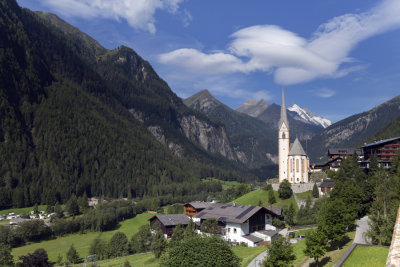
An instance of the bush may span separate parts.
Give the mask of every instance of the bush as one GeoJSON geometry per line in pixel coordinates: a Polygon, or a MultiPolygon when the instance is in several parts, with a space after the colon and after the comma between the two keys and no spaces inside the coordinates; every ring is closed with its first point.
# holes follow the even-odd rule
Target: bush
{"type": "Polygon", "coordinates": [[[280,183],[278,191],[279,197],[282,199],[287,199],[291,197],[293,193],[292,188],[291,190],[291,185],[286,179],[280,183]]]}

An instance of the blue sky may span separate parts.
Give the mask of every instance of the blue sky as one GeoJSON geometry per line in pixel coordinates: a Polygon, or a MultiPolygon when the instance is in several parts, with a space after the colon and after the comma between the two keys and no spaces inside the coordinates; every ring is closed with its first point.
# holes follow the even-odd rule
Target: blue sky
{"type": "Polygon", "coordinates": [[[400,94],[400,0],[373,1],[369,0],[305,0],[301,1],[285,0],[253,0],[249,1],[229,0],[65,0],[18,0],[19,4],[32,10],[39,10],[54,13],[93,37],[107,48],[113,49],[121,45],[129,46],[150,62],[157,72],[178,96],[184,98],[206,88],[219,100],[233,108],[252,98],[257,99],[265,98],[268,102],[280,103],[280,88],[285,87],[287,105],[295,103],[335,122],[346,117],[369,109],[400,94]]]}

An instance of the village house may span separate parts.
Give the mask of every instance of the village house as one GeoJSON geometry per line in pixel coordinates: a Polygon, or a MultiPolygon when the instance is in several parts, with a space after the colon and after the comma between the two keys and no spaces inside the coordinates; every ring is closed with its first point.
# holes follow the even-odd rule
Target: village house
{"type": "Polygon", "coordinates": [[[191,218],[196,225],[197,232],[201,234],[201,225],[206,219],[213,218],[217,220],[220,232],[222,237],[225,241],[235,245],[243,243],[251,247],[257,246],[261,242],[270,242],[278,237],[278,229],[272,225],[272,218],[282,219],[282,207],[269,207],[234,205],[219,203],[195,201],[185,204],[185,214],[170,214],[156,215],[149,219],[151,228],[154,228],[158,224],[161,230],[167,238],[170,238],[175,227],[180,224],[185,228],[190,223],[191,218]]]}
{"type": "Polygon", "coordinates": [[[320,197],[329,194],[329,192],[333,189],[335,182],[333,179],[329,178],[324,178],[323,181],[318,184],[318,188],[319,194],[320,197]]]}
{"type": "Polygon", "coordinates": [[[157,223],[164,234],[166,238],[170,238],[172,234],[175,227],[179,224],[186,228],[186,227],[190,221],[190,217],[184,214],[163,214],[159,215],[156,215],[149,219],[150,223],[150,227],[153,229],[156,228],[157,223]]]}

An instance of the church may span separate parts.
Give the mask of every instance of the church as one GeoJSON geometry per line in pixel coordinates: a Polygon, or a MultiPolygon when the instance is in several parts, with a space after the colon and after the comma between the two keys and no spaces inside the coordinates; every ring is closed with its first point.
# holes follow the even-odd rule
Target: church
{"type": "Polygon", "coordinates": [[[278,126],[278,150],[279,172],[279,180],[280,184],[284,179],[288,180],[291,184],[300,183],[309,183],[309,159],[297,137],[294,142],[290,145],[289,125],[289,121],[287,117],[284,94],[284,92],[282,89],[282,96],[281,111],[280,118],[278,126]]]}

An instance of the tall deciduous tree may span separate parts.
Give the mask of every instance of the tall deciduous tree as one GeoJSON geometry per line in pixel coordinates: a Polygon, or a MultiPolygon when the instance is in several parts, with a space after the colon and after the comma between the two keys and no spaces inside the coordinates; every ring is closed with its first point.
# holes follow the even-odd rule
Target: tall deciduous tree
{"type": "Polygon", "coordinates": [[[205,233],[216,234],[220,233],[218,226],[218,221],[214,218],[209,218],[205,220],[204,220],[202,224],[201,225],[201,231],[205,233]]]}
{"type": "Polygon", "coordinates": [[[132,237],[131,244],[133,250],[138,253],[146,252],[150,250],[150,248],[152,240],[152,236],[149,225],[145,225],[140,227],[139,231],[132,237]]]}
{"type": "Polygon", "coordinates": [[[324,233],[321,232],[317,230],[312,230],[307,233],[306,240],[305,239],[306,244],[306,248],[304,251],[305,255],[314,258],[318,265],[318,259],[326,254],[326,249],[329,247],[328,240],[324,233]]]}
{"type": "Polygon", "coordinates": [[[11,248],[9,245],[1,244],[0,247],[0,266],[14,266],[13,257],[11,253],[11,248]]]}
{"type": "Polygon", "coordinates": [[[291,197],[293,193],[291,188],[291,184],[285,179],[280,183],[278,191],[279,197],[282,199],[287,199],[291,197]]]}
{"type": "Polygon", "coordinates": [[[264,262],[264,267],[287,267],[292,266],[293,261],[297,258],[296,257],[293,251],[293,248],[288,241],[288,240],[280,236],[277,240],[273,241],[269,250],[268,251],[268,255],[264,262]]]}

